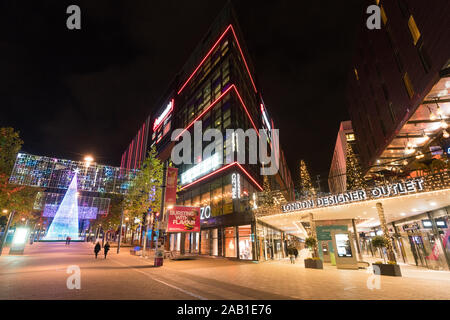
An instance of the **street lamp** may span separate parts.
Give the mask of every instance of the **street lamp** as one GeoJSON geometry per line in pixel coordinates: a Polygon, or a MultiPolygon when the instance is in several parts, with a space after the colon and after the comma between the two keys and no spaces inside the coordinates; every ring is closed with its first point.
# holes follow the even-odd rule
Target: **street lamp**
{"type": "Polygon", "coordinates": [[[7,214],[8,212],[8,210],[7,209],[3,209],[2,212],[3,214],[7,214]]]}
{"type": "Polygon", "coordinates": [[[85,155],[84,161],[85,161],[87,166],[89,166],[91,162],[92,163],[94,161],[93,157],[89,155],[87,155],[86,157],[85,155]]]}

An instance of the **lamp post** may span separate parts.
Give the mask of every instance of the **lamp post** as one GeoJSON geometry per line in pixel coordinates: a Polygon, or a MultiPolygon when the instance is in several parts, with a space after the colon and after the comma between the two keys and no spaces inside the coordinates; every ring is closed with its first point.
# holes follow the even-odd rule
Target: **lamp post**
{"type": "Polygon", "coordinates": [[[126,217],[125,220],[126,221],[125,224],[124,240],[125,244],[127,240],[128,225],[129,219],[129,218],[130,217],[126,217]]]}
{"type": "Polygon", "coordinates": [[[120,227],[118,243],[117,250],[117,255],[120,251],[121,240],[122,234],[123,225],[124,215],[124,206],[122,202],[122,209],[121,216],[120,227]]]}

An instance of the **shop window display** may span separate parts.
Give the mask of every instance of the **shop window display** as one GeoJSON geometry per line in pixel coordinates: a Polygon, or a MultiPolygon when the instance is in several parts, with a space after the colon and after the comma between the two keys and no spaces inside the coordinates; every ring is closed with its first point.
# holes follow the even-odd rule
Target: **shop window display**
{"type": "Polygon", "coordinates": [[[201,252],[199,253],[209,255],[210,253],[210,231],[208,230],[204,230],[202,231],[201,232],[201,252]]]}
{"type": "Polygon", "coordinates": [[[227,227],[229,228],[225,228],[225,257],[237,257],[236,238],[236,232],[235,227],[227,227]]]}
{"type": "Polygon", "coordinates": [[[218,238],[218,230],[217,228],[212,230],[212,254],[213,256],[217,256],[219,255],[218,244],[219,239],[218,238]]]}
{"type": "Polygon", "coordinates": [[[245,226],[240,226],[238,227],[239,235],[239,259],[252,260],[253,258],[252,250],[253,246],[252,241],[251,226],[249,225],[243,225],[245,226]]]}

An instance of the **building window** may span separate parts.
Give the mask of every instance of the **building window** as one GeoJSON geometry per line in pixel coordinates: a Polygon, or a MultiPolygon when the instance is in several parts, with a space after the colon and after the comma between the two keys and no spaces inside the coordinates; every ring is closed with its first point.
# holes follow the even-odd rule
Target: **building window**
{"type": "Polygon", "coordinates": [[[355,141],[355,137],[354,133],[348,133],[350,134],[346,134],[346,139],[348,142],[351,141],[355,141]]]}
{"type": "Polygon", "coordinates": [[[393,124],[395,124],[396,120],[396,117],[393,109],[393,105],[391,101],[390,103],[389,101],[388,106],[391,118],[393,124]]]}
{"type": "Polygon", "coordinates": [[[387,23],[387,16],[385,11],[383,7],[384,6],[380,6],[380,12],[383,23],[385,26],[387,23]]]}
{"type": "Polygon", "coordinates": [[[238,227],[239,235],[239,257],[240,259],[251,260],[253,259],[252,248],[252,238],[251,225],[246,225],[244,226],[240,226],[238,227]]]}
{"type": "Polygon", "coordinates": [[[204,230],[202,231],[201,232],[201,249],[200,253],[203,254],[210,255],[210,230],[204,230]]]}
{"type": "Polygon", "coordinates": [[[413,39],[414,45],[416,45],[421,35],[420,32],[412,15],[411,15],[408,20],[408,25],[411,35],[413,39]]]}
{"type": "Polygon", "coordinates": [[[431,68],[431,64],[430,59],[424,47],[423,41],[420,42],[423,42],[419,44],[417,48],[419,57],[423,66],[425,73],[427,73],[429,72],[431,68]]]}
{"type": "Polygon", "coordinates": [[[236,238],[236,227],[229,227],[224,229],[225,233],[225,257],[237,257],[236,238]]]}
{"type": "Polygon", "coordinates": [[[409,97],[412,98],[414,94],[414,91],[413,86],[409,77],[408,73],[406,72],[403,77],[403,81],[409,97]]]}
{"type": "Polygon", "coordinates": [[[409,10],[407,4],[406,5],[405,0],[398,0],[397,2],[399,6],[401,12],[403,16],[403,17],[408,18],[409,14],[409,10]]]}

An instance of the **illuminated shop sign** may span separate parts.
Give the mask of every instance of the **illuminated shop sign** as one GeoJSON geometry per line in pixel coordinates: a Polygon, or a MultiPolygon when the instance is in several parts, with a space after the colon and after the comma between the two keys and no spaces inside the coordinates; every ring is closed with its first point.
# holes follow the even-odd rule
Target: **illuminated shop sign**
{"type": "Polygon", "coordinates": [[[200,208],[200,220],[207,219],[211,217],[211,208],[208,204],[207,206],[203,207],[200,208]]]}
{"type": "Polygon", "coordinates": [[[233,173],[232,176],[232,199],[239,199],[240,197],[241,190],[240,189],[240,175],[237,173],[233,173]]]}
{"type": "Polygon", "coordinates": [[[282,212],[288,212],[306,209],[325,207],[336,205],[346,204],[360,201],[383,198],[390,197],[423,191],[423,179],[413,179],[403,182],[382,186],[380,186],[366,190],[361,190],[349,191],[339,194],[302,201],[298,201],[281,206],[282,212]]]}
{"type": "Polygon", "coordinates": [[[160,115],[159,117],[155,119],[153,127],[153,131],[155,132],[164,121],[171,112],[172,112],[174,104],[174,99],[172,99],[168,104],[164,110],[160,115]]]}
{"type": "Polygon", "coordinates": [[[198,178],[218,168],[221,164],[221,159],[218,152],[214,154],[214,155],[210,157],[199,163],[185,172],[181,174],[181,184],[186,184],[192,182],[198,178]]]}

